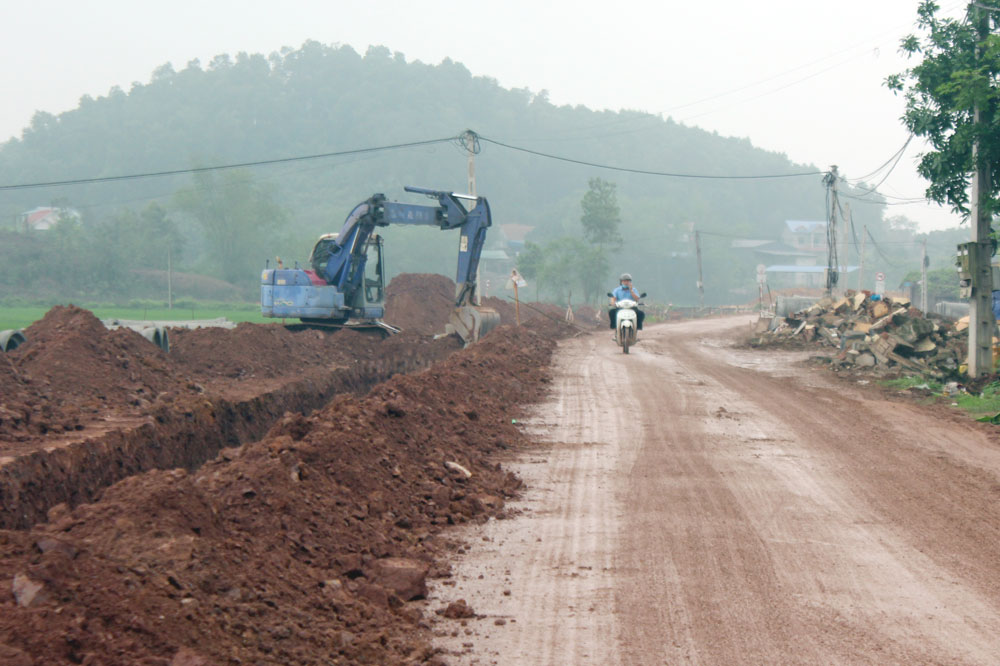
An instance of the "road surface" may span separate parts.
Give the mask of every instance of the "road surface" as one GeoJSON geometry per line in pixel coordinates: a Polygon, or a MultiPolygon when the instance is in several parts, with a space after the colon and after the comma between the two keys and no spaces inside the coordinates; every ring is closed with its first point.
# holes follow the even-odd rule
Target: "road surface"
{"type": "Polygon", "coordinates": [[[749,324],[748,316],[649,326],[629,355],[623,355],[605,332],[563,342],[558,353],[553,392],[530,422],[540,446],[521,456],[514,467],[529,485],[516,518],[491,522],[464,533],[472,545],[453,564],[455,575],[448,585],[434,584],[430,609],[463,597],[480,616],[465,623],[440,619],[434,626],[449,664],[553,665],[624,664],[1000,664],[1000,439],[989,429],[934,408],[881,399],[879,391],[794,363],[804,355],[739,349],[732,342],[749,324]]]}

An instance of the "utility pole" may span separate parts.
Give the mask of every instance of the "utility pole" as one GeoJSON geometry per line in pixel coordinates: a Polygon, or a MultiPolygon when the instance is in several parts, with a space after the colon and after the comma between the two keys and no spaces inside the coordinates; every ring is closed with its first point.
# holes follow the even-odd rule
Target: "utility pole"
{"type": "Polygon", "coordinates": [[[168,244],[167,253],[167,277],[168,299],[168,309],[172,309],[172,251],[170,246],[168,244]]]}
{"type": "Polygon", "coordinates": [[[844,277],[844,289],[846,293],[848,287],[847,278],[848,274],[849,252],[849,245],[850,203],[845,203],[844,207],[846,211],[841,217],[843,224],[843,234],[841,262],[841,273],[844,277]]]}
{"type": "Polygon", "coordinates": [[[832,165],[830,171],[824,176],[823,183],[827,186],[829,209],[827,219],[827,237],[828,257],[825,286],[825,296],[831,296],[833,288],[838,283],[838,268],[836,234],[836,213],[838,209],[837,190],[837,182],[839,178],[837,165],[832,165]]]}
{"type": "MultiPolygon", "coordinates": [[[[479,146],[478,135],[471,130],[467,130],[462,136],[462,141],[468,152],[468,192],[471,196],[476,197],[475,155],[479,150],[479,146]]],[[[477,265],[476,272],[476,285],[472,300],[473,305],[477,306],[481,305],[480,272],[479,265],[477,265]]]]}
{"type": "MultiPolygon", "coordinates": [[[[972,180],[970,199],[970,225],[972,232],[972,243],[970,247],[970,260],[971,278],[970,319],[968,345],[968,375],[975,378],[992,371],[992,334],[995,323],[992,307],[992,281],[990,236],[991,232],[990,217],[984,203],[990,192],[990,176],[989,165],[980,159],[980,140],[977,135],[981,125],[981,110],[977,101],[973,110],[973,124],[977,134],[972,147],[973,164],[975,171],[972,180]]],[[[989,20],[987,15],[980,11],[976,4],[972,3],[973,16],[980,44],[989,36],[989,20]]],[[[976,46],[976,58],[978,62],[981,54],[981,47],[976,46]]]]}
{"type": "Polygon", "coordinates": [[[700,239],[700,232],[695,230],[695,241],[698,275],[697,286],[699,294],[699,301],[700,309],[704,311],[704,290],[702,270],[702,259],[700,239]]]}
{"type": "Polygon", "coordinates": [[[863,232],[862,241],[859,258],[859,266],[858,289],[859,293],[863,288],[864,265],[865,257],[865,253],[866,239],[868,234],[867,231],[867,225],[865,225],[863,232]]]}
{"type": "Polygon", "coordinates": [[[922,257],[921,264],[921,311],[926,315],[928,308],[928,291],[927,276],[928,260],[926,243],[927,243],[926,237],[923,241],[922,257]]]}

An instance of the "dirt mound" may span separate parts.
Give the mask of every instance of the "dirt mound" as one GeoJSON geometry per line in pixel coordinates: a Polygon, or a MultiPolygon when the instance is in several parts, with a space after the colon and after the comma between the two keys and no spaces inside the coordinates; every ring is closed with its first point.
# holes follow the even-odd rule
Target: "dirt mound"
{"type": "Polygon", "coordinates": [[[55,306],[43,318],[26,329],[27,342],[4,356],[0,395],[0,438],[23,439],[28,436],[83,428],[82,422],[112,407],[119,412],[133,412],[146,408],[158,393],[184,386],[185,380],[175,374],[164,352],[133,331],[124,329],[109,332],[91,312],[72,306],[55,306]]]}
{"type": "Polygon", "coordinates": [[[52,391],[59,401],[91,406],[113,403],[135,404],[160,392],[177,386],[180,381],[173,373],[165,353],[137,333],[127,329],[108,330],[91,312],[71,305],[53,307],[43,318],[26,329],[27,342],[13,352],[12,357],[19,370],[28,375],[37,383],[52,391]]]}
{"type": "Polygon", "coordinates": [[[443,332],[454,305],[456,284],[446,276],[435,274],[404,274],[398,275],[391,280],[386,290],[385,321],[404,330],[424,335],[434,335],[443,332]]]}
{"type": "Polygon", "coordinates": [[[145,473],[112,486],[97,503],[49,512],[52,522],[25,532],[0,532],[0,581],[11,594],[0,594],[0,656],[8,663],[196,664],[219,663],[302,664],[415,664],[435,661],[421,611],[406,601],[421,594],[423,575],[447,575],[440,558],[447,542],[437,537],[443,526],[496,515],[520,483],[491,460],[492,453],[523,443],[513,422],[520,402],[533,400],[547,385],[546,367],[554,346],[552,338],[524,328],[501,327],[479,342],[420,373],[393,377],[362,399],[343,395],[310,417],[288,414],[263,441],[224,451],[216,460],[189,474],[180,470],[145,473]]]}

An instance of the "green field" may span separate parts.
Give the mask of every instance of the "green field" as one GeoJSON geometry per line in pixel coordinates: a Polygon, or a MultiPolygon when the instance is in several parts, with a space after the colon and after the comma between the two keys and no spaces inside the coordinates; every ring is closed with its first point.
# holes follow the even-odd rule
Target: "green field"
{"type": "MultiPolygon", "coordinates": [[[[210,319],[225,317],[234,322],[242,322],[246,321],[264,323],[277,321],[263,318],[260,313],[259,306],[229,305],[210,306],[204,305],[198,305],[191,307],[175,307],[171,309],[164,307],[128,307],[100,306],[86,307],[101,319],[116,318],[138,320],[173,320],[210,319]]],[[[45,315],[51,306],[0,306],[0,330],[25,328],[45,315]]]]}

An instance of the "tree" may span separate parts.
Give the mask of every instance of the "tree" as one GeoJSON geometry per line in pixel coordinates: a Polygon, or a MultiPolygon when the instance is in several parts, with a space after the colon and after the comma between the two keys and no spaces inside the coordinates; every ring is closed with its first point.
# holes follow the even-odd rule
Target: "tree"
{"type": "Polygon", "coordinates": [[[175,199],[178,209],[188,214],[197,221],[204,233],[209,257],[213,261],[214,274],[238,286],[251,280],[276,243],[276,235],[287,223],[287,214],[275,201],[269,190],[255,182],[249,172],[232,170],[219,174],[209,171],[195,173],[194,186],[177,192],[175,199]]]}
{"type": "MultiPolygon", "coordinates": [[[[924,36],[909,35],[902,40],[901,50],[911,57],[922,55],[922,62],[901,73],[887,77],[886,86],[896,94],[902,93],[907,104],[902,123],[915,135],[925,138],[933,149],[921,156],[917,171],[930,182],[926,192],[927,197],[941,204],[949,204],[955,211],[969,215],[968,191],[970,175],[976,168],[972,149],[977,138],[979,142],[979,165],[1000,163],[1000,132],[998,75],[1000,71],[1000,35],[990,35],[984,40],[979,39],[977,22],[981,21],[994,30],[1000,25],[1000,0],[978,0],[968,6],[972,20],[966,21],[940,17],[938,4],[932,0],[925,0],[919,5],[917,24],[924,36]],[[977,105],[980,110],[980,123],[974,123],[973,112],[977,105]]],[[[994,169],[982,203],[986,212],[992,215],[1000,210],[997,194],[1000,184],[1000,170],[994,169]]]]}
{"type": "Polygon", "coordinates": [[[619,206],[617,202],[616,185],[600,178],[591,178],[588,183],[589,188],[581,202],[583,213],[581,220],[584,230],[584,237],[592,244],[602,248],[619,249],[622,245],[623,239],[618,230],[621,223],[619,206]]]}

